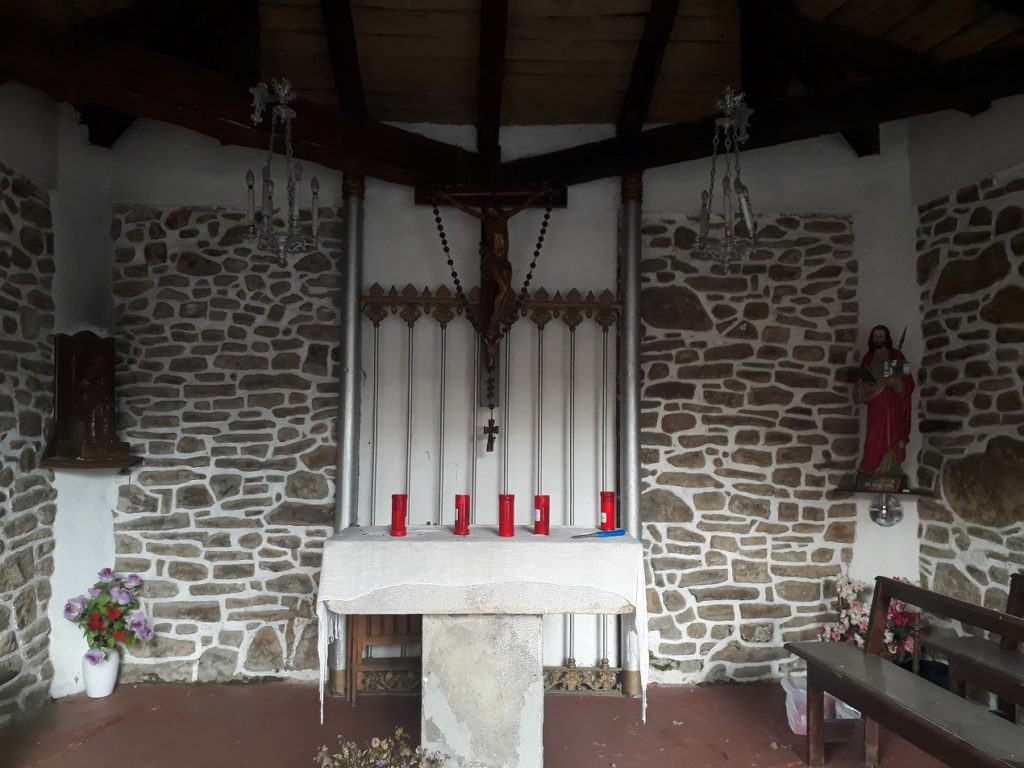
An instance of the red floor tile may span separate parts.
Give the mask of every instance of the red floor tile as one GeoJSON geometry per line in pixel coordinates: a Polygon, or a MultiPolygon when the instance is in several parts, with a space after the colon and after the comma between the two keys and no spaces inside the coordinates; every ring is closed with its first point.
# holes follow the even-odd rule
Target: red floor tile
{"type": "MultiPolygon", "coordinates": [[[[0,768],[309,768],[320,744],[336,744],[338,735],[361,742],[388,733],[398,724],[416,736],[419,730],[419,698],[398,696],[362,697],[355,706],[335,697],[327,701],[325,726],[319,724],[317,688],[309,684],[276,683],[260,685],[120,686],[110,698],[92,700],[80,695],[56,702],[32,718],[0,731],[0,768]]],[[[783,690],[775,683],[698,687],[651,687],[647,725],[640,724],[640,701],[614,697],[549,695],[545,707],[545,766],[549,768],[794,768],[802,765],[803,737],[793,735],[786,724],[783,690]]],[[[933,768],[942,765],[900,739],[886,734],[882,744],[884,768],[933,768]]],[[[853,768],[860,764],[857,740],[830,745],[830,768],[853,768]]]]}

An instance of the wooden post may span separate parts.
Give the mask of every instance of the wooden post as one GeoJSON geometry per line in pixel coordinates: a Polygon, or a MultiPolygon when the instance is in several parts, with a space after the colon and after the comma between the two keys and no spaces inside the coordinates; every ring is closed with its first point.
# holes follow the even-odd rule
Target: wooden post
{"type": "Polygon", "coordinates": [[[824,690],[817,678],[815,669],[809,669],[807,680],[807,718],[806,722],[808,753],[807,761],[810,768],[824,768],[825,764],[824,719],[824,690]]]}

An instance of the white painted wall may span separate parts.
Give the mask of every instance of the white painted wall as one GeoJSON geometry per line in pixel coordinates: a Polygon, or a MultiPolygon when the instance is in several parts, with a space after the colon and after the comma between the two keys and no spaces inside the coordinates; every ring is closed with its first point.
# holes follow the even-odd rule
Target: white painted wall
{"type": "Polygon", "coordinates": [[[114,564],[113,508],[117,497],[115,476],[112,470],[91,471],[59,470],[54,473],[57,492],[57,513],[54,525],[55,544],[54,557],[55,567],[51,582],[54,593],[47,610],[51,625],[50,656],[54,669],[51,696],[61,697],[82,691],[84,686],[81,678],[82,658],[88,647],[79,627],[63,618],[63,609],[67,599],[81,594],[96,581],[98,571],[114,564]]]}
{"type": "Polygon", "coordinates": [[[910,138],[910,174],[913,204],[919,205],[986,176],[1024,163],[1024,94],[995,101],[989,110],[973,117],[960,112],[948,111],[913,118],[908,121],[910,138]]]}

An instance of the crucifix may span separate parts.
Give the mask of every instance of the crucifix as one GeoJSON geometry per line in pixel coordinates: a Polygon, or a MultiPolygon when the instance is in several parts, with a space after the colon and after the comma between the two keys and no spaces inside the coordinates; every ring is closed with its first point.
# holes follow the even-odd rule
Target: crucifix
{"type": "Polygon", "coordinates": [[[461,295],[461,284],[454,267],[437,207],[439,202],[447,203],[480,221],[481,230],[480,249],[480,297],[474,325],[481,337],[486,375],[486,405],[490,410],[490,418],[484,433],[487,437],[487,451],[492,453],[498,429],[494,422],[495,394],[497,387],[497,355],[499,342],[514,321],[516,296],[512,288],[512,267],[508,257],[509,251],[508,219],[543,199],[547,208],[536,247],[522,291],[525,295],[542,246],[552,205],[565,205],[565,191],[544,186],[531,190],[512,192],[458,192],[451,194],[442,190],[433,190],[428,198],[435,208],[435,218],[457,291],[461,295]],[[498,204],[499,198],[511,199],[510,207],[504,208],[498,204]]]}
{"type": "Polygon", "coordinates": [[[493,452],[494,448],[494,443],[500,429],[495,423],[494,417],[488,419],[488,425],[483,428],[483,432],[487,439],[487,445],[486,450],[489,452],[493,452]]]}

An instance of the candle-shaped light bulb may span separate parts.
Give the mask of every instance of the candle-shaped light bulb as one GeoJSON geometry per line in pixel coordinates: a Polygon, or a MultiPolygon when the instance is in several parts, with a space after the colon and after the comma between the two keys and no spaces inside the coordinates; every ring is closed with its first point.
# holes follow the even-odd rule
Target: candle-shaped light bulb
{"type": "Polygon", "coordinates": [[[708,236],[709,224],[709,194],[706,190],[701,193],[701,201],[699,239],[702,244],[706,242],[708,236]]]}
{"type": "Polygon", "coordinates": [[[246,172],[247,196],[247,220],[250,228],[254,227],[255,221],[255,195],[254,191],[255,177],[251,169],[246,172]]]}
{"type": "Polygon", "coordinates": [[[734,182],[734,186],[736,194],[740,207],[743,219],[745,223],[750,237],[754,237],[755,233],[754,223],[749,200],[749,195],[748,190],[738,176],[734,182]]]}
{"type": "Polygon", "coordinates": [[[269,167],[264,167],[262,174],[262,214],[263,220],[262,225],[269,228],[272,224],[273,208],[273,183],[270,176],[270,171],[269,167]]]}
{"type": "Polygon", "coordinates": [[[733,203],[731,187],[732,187],[732,181],[729,175],[726,175],[723,180],[722,188],[723,204],[723,214],[725,237],[727,239],[732,237],[733,231],[733,203]]]}
{"type": "MultiPolygon", "coordinates": [[[[292,227],[298,221],[299,209],[297,195],[292,195],[292,199],[290,200],[291,206],[289,213],[290,222],[292,222],[292,227]]],[[[302,164],[297,162],[294,164],[293,177],[296,188],[302,179],[302,164]]]]}
{"type": "Polygon", "coordinates": [[[311,225],[314,244],[316,244],[318,239],[319,219],[319,192],[320,186],[317,178],[315,175],[311,181],[312,201],[311,208],[312,223],[311,225]]]}

